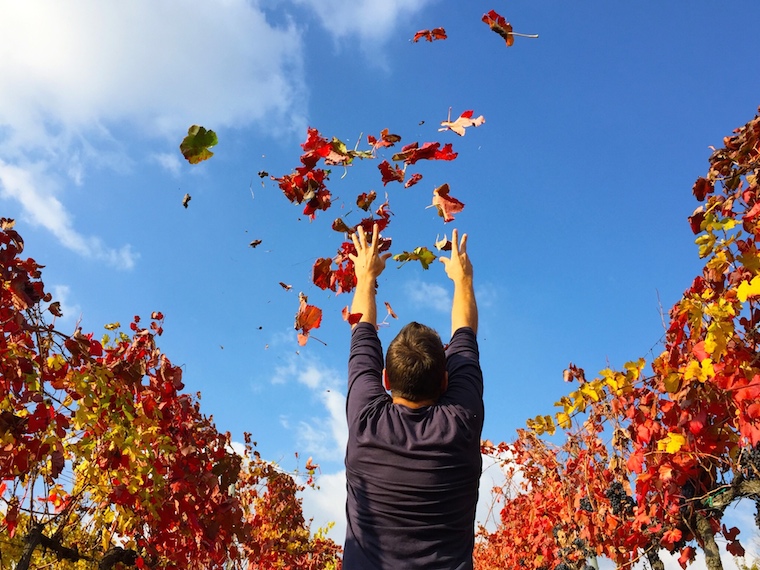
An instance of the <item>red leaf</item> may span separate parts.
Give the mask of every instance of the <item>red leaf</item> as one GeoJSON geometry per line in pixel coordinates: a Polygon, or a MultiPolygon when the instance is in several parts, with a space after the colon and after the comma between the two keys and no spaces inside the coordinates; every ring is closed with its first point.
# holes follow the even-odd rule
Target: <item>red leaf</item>
{"type": "Polygon", "coordinates": [[[424,38],[426,40],[430,42],[437,40],[443,40],[448,38],[445,31],[443,27],[439,27],[431,30],[423,30],[416,32],[412,40],[413,44],[424,38]]]}
{"type": "Polygon", "coordinates": [[[497,13],[494,9],[483,15],[482,20],[484,23],[488,24],[492,31],[496,32],[503,38],[504,38],[508,47],[513,45],[514,41],[514,37],[511,24],[506,21],[504,17],[497,13]]]}
{"type": "Polygon", "coordinates": [[[307,303],[307,296],[300,292],[299,297],[300,302],[299,309],[296,315],[295,320],[294,328],[299,331],[298,336],[298,341],[299,345],[304,346],[308,340],[309,334],[311,330],[320,327],[322,316],[322,310],[317,307],[307,303]]]}
{"type": "Polygon", "coordinates": [[[386,160],[385,160],[377,166],[381,172],[383,185],[384,186],[393,181],[402,182],[404,181],[405,174],[403,169],[396,165],[392,165],[386,160]]]}
{"type": "Polygon", "coordinates": [[[409,188],[414,185],[422,179],[423,177],[420,173],[415,173],[405,182],[404,186],[405,188],[409,188]]]}
{"type": "Polygon", "coordinates": [[[703,177],[699,177],[693,186],[692,192],[696,198],[700,201],[704,201],[706,195],[714,192],[714,184],[703,177]]]}
{"type": "Polygon", "coordinates": [[[454,214],[461,212],[465,205],[457,199],[449,195],[450,190],[448,184],[443,184],[443,185],[435,189],[432,203],[438,210],[439,215],[444,218],[444,222],[446,223],[454,220],[454,214]]]}
{"type": "Polygon", "coordinates": [[[334,284],[333,272],[331,268],[332,262],[332,258],[319,258],[314,263],[312,271],[312,280],[315,285],[321,289],[325,290],[328,289],[334,290],[335,285],[334,284]]]}
{"type": "Polygon", "coordinates": [[[678,562],[682,568],[686,568],[689,562],[693,560],[695,556],[695,551],[693,547],[687,546],[681,550],[681,555],[678,559],[678,562]]]}
{"type": "Polygon", "coordinates": [[[357,324],[361,319],[363,313],[350,313],[349,306],[346,306],[342,311],[343,320],[347,321],[351,325],[357,324]]]}
{"type": "Polygon", "coordinates": [[[401,138],[399,135],[389,133],[389,130],[386,128],[381,131],[380,138],[379,140],[375,137],[371,135],[367,136],[368,143],[373,146],[373,151],[375,151],[379,148],[394,146],[395,142],[400,142],[401,138]]]}
{"type": "Polygon", "coordinates": [[[427,159],[428,160],[453,160],[457,157],[457,153],[453,152],[451,143],[447,143],[442,149],[439,142],[429,142],[420,147],[416,141],[403,147],[401,152],[392,156],[393,161],[403,161],[409,165],[416,163],[419,160],[427,159]]]}
{"type": "Polygon", "coordinates": [[[375,199],[377,195],[375,191],[371,191],[368,193],[363,193],[358,196],[356,202],[358,207],[365,211],[369,211],[372,203],[375,199]]]}
{"type": "Polygon", "coordinates": [[[390,304],[386,301],[384,303],[389,315],[393,318],[396,319],[398,319],[397,315],[395,313],[392,308],[390,304]]]}

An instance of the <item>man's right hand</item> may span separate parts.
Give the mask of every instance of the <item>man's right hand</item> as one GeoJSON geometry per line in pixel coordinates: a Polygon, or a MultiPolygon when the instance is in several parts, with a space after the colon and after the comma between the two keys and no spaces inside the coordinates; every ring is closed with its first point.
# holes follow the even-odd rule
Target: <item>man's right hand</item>
{"type": "Polygon", "coordinates": [[[454,229],[452,235],[452,246],[450,258],[442,257],[439,258],[444,265],[446,273],[455,284],[467,281],[472,281],[473,272],[472,265],[466,251],[467,234],[463,234],[460,242],[458,242],[458,230],[454,229]]]}
{"type": "Polygon", "coordinates": [[[453,230],[451,256],[450,258],[440,257],[441,261],[444,265],[446,273],[454,284],[454,292],[452,306],[452,336],[459,328],[470,327],[477,334],[478,322],[478,313],[473,286],[473,268],[466,251],[467,234],[463,234],[460,243],[457,229],[453,230]]]}

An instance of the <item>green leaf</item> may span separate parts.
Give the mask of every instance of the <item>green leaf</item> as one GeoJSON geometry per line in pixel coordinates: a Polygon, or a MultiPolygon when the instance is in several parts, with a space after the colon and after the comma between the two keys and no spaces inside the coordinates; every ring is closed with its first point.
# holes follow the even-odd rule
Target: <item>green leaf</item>
{"type": "Polygon", "coordinates": [[[192,165],[208,159],[214,154],[208,149],[219,142],[215,131],[205,129],[204,127],[193,125],[188,130],[188,134],[184,139],[180,145],[180,149],[183,155],[192,165]]]}
{"type": "Polygon", "coordinates": [[[402,264],[408,261],[419,261],[424,269],[427,270],[430,264],[438,257],[430,251],[427,247],[417,247],[411,252],[404,251],[400,254],[393,255],[394,260],[402,263],[402,264]]]}

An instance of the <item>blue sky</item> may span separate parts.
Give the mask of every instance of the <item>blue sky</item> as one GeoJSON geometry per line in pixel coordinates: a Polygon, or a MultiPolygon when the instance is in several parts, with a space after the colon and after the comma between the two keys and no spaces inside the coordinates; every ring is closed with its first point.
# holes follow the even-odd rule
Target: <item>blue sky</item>
{"type": "MultiPolygon", "coordinates": [[[[572,361],[590,373],[658,352],[662,317],[701,268],[686,218],[697,205],[690,192],[694,180],[706,171],[710,147],[753,116],[760,101],[760,39],[753,31],[760,9],[756,1],[667,3],[449,1],[417,0],[150,1],[121,3],[0,0],[0,215],[16,218],[29,255],[45,265],[44,281],[65,309],[59,328],[104,332],[103,325],[160,310],[167,316],[160,345],[172,361],[183,365],[187,390],[202,392],[202,409],[239,440],[250,431],[264,456],[293,469],[311,455],[322,467],[322,491],[306,495],[306,507],[319,523],[336,517],[340,536],[345,366],[350,330],[339,314],[351,297],[322,291],[309,284],[313,260],[333,255],[343,238],[329,227],[339,214],[358,222],[355,195],[371,190],[387,193],[394,216],[388,229],[395,253],[432,242],[455,227],[469,234],[481,313],[480,343],[487,389],[484,438],[509,441],[528,417],[547,412],[566,390],[561,371],[572,361]],[[375,160],[332,172],[333,207],[310,223],[259,170],[280,177],[296,168],[308,125],[351,146],[386,128],[408,142],[452,142],[457,160],[414,165],[424,177],[416,187],[382,186],[375,160]],[[192,123],[217,131],[220,142],[211,161],[191,167],[177,148],[192,123]],[[297,346],[293,322],[300,290],[324,310],[323,325],[305,347],[297,346]],[[453,223],[445,224],[429,206],[433,188],[445,183],[466,206],[453,223]],[[505,16],[518,32],[540,34],[540,39],[517,38],[511,49],[480,20],[492,8],[505,16]],[[487,121],[462,137],[436,130],[451,106],[453,117],[470,108],[487,121]],[[442,25],[449,35],[446,41],[410,43],[415,31],[442,25]],[[180,203],[185,192],[193,197],[186,210],[180,203]]],[[[447,336],[451,288],[441,267],[390,264],[379,283],[378,300],[390,302],[399,317],[380,332],[385,345],[408,320],[426,322],[447,336]]]]}

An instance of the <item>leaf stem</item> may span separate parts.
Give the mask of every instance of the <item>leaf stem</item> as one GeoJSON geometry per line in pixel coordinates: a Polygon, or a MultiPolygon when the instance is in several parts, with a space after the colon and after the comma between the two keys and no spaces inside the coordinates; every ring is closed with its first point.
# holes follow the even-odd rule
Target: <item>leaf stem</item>
{"type": "Polygon", "coordinates": [[[539,35],[537,34],[524,34],[515,32],[511,32],[512,35],[519,37],[529,38],[534,39],[539,37],[539,35]]]}

